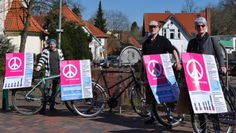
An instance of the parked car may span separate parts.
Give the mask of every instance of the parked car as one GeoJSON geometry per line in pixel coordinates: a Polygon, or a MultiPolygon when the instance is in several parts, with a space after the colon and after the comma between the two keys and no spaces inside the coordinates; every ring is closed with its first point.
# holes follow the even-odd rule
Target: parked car
{"type": "Polygon", "coordinates": [[[108,61],[106,62],[110,65],[108,66],[119,66],[119,56],[111,55],[113,56],[108,56],[106,60],[108,61]]]}

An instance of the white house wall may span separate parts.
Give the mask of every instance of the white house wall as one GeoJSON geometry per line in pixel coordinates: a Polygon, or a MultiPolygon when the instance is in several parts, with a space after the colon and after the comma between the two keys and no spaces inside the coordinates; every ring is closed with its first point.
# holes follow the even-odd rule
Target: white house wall
{"type": "Polygon", "coordinates": [[[164,36],[164,32],[166,32],[166,38],[168,38],[173,45],[177,48],[180,53],[185,52],[186,52],[188,43],[188,41],[191,39],[187,37],[186,32],[185,33],[183,29],[175,20],[171,19],[168,19],[166,23],[161,28],[159,32],[159,34],[164,36]],[[170,30],[174,30],[174,37],[175,38],[171,39],[171,33],[172,31],[170,30]],[[180,30],[180,33],[178,33],[178,30],[180,30]],[[179,34],[181,35],[178,35],[179,34]]]}
{"type": "MultiPolygon", "coordinates": [[[[93,60],[103,60],[104,58],[104,54],[103,50],[104,51],[103,47],[104,47],[106,42],[106,38],[98,38],[94,36],[93,35],[92,40],[89,44],[89,47],[91,52],[93,56],[93,60]]],[[[84,31],[90,35],[91,33],[88,28],[83,26],[84,27],[82,27],[84,31]]]]}
{"type": "MultiPolygon", "coordinates": [[[[26,41],[25,52],[30,52],[35,54],[39,54],[40,52],[40,48],[41,50],[40,45],[41,47],[40,43],[41,45],[40,41],[41,43],[39,36],[28,36],[26,41]]],[[[15,47],[14,51],[17,52],[18,52],[20,47],[20,43],[21,37],[19,36],[8,36],[9,39],[11,39],[11,42],[15,47]]]]}
{"type": "Polygon", "coordinates": [[[0,35],[2,35],[3,34],[4,26],[5,13],[4,8],[5,10],[5,3],[4,5],[5,0],[0,0],[0,35]]]}

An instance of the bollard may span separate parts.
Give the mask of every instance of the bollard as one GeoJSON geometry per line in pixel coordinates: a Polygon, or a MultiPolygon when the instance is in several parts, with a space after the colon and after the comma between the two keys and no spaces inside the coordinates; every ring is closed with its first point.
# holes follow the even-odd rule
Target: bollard
{"type": "Polygon", "coordinates": [[[9,90],[8,89],[4,89],[2,93],[2,107],[3,111],[7,112],[8,110],[8,104],[9,106],[8,101],[8,92],[9,90]]]}

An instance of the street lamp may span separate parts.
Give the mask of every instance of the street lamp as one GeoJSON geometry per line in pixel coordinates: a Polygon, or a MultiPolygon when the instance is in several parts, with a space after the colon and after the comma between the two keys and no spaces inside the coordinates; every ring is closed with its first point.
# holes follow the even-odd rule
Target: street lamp
{"type": "Polygon", "coordinates": [[[62,0],[59,0],[59,26],[57,30],[56,30],[58,33],[58,47],[61,48],[61,34],[63,31],[63,29],[61,29],[61,25],[62,21],[61,23],[62,19],[62,0]]]}

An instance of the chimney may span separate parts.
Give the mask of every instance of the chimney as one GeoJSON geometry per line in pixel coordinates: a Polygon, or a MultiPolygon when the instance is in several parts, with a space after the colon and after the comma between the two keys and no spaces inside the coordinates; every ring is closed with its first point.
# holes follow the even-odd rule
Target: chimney
{"type": "Polygon", "coordinates": [[[165,13],[172,13],[169,11],[165,11],[165,13]]]}
{"type": "Polygon", "coordinates": [[[208,6],[205,10],[205,16],[207,20],[208,29],[208,33],[211,34],[211,10],[208,6]]]}

